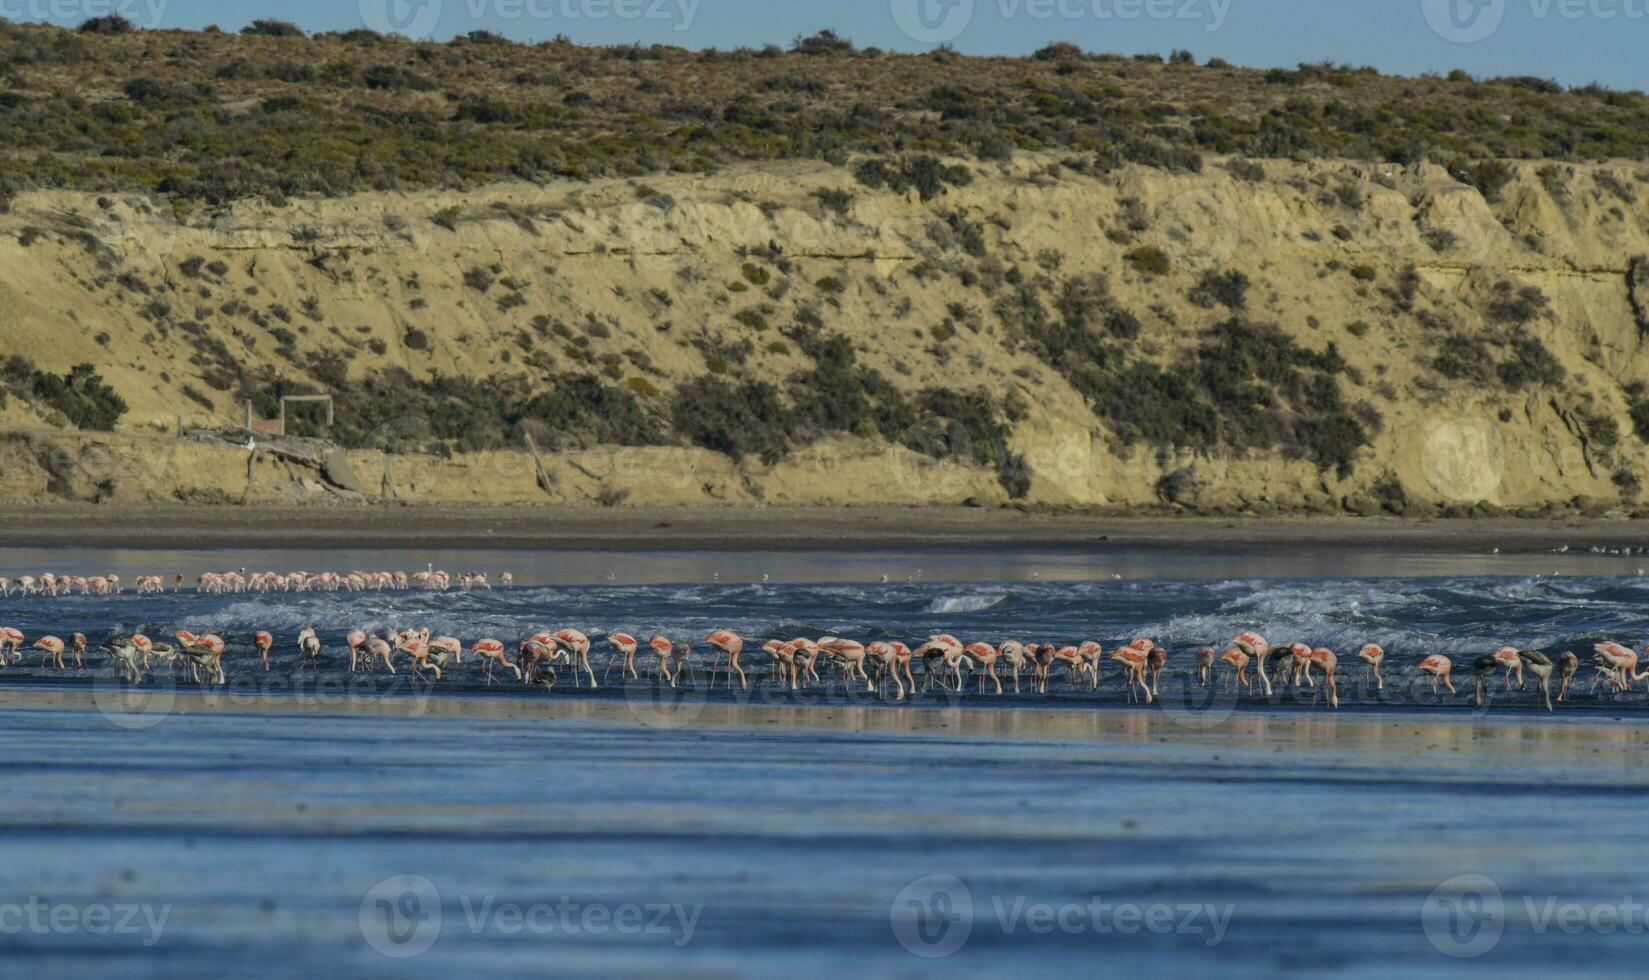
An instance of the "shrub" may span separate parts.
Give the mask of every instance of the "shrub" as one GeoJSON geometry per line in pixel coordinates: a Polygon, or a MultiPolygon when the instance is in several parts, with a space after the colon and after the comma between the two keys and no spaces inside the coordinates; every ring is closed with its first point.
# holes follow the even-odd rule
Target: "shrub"
{"type": "Polygon", "coordinates": [[[1166,275],[1170,270],[1170,260],[1162,250],[1152,246],[1143,246],[1132,249],[1125,254],[1125,259],[1136,272],[1149,275],[1166,275]]]}
{"type": "Polygon", "coordinates": [[[747,381],[734,385],[722,379],[705,377],[693,380],[678,388],[672,403],[672,414],[676,431],[696,445],[740,459],[746,456],[756,456],[769,465],[778,461],[786,452],[791,441],[790,414],[782,402],[777,388],[765,381],[747,381]]]}
{"type": "Polygon", "coordinates": [[[813,192],[813,196],[825,210],[840,215],[847,215],[856,197],[851,192],[840,189],[820,189],[813,192]]]}
{"type": "Polygon", "coordinates": [[[77,29],[80,33],[113,35],[134,33],[136,28],[129,19],[116,14],[90,18],[79,25],[77,29]]]}
{"type": "Polygon", "coordinates": [[[241,34],[270,37],[305,37],[304,32],[297,26],[290,22],[272,19],[258,19],[242,29],[241,34]]]}
{"type": "Polygon", "coordinates": [[[1223,273],[1206,272],[1188,295],[1191,302],[1200,307],[1211,308],[1217,304],[1223,305],[1233,312],[1244,310],[1249,281],[1240,271],[1231,270],[1223,273]]]}
{"type": "Polygon", "coordinates": [[[1496,284],[1493,295],[1487,307],[1487,315],[1495,322],[1519,325],[1525,324],[1548,311],[1549,301],[1538,287],[1530,286],[1515,288],[1510,282],[1503,280],[1496,284]]]}
{"type": "Polygon", "coordinates": [[[1457,180],[1474,187],[1490,202],[1498,202],[1503,188],[1512,179],[1513,173],[1512,168],[1501,160],[1485,160],[1474,163],[1462,160],[1455,160],[1450,165],[1450,170],[1457,180]]]}
{"type": "Polygon", "coordinates": [[[965,186],[972,181],[972,174],[963,166],[947,166],[933,156],[921,155],[891,166],[886,160],[876,159],[864,161],[855,171],[856,178],[863,184],[874,189],[886,188],[901,195],[911,188],[916,189],[922,201],[926,202],[944,194],[952,186],[965,186]]]}
{"type": "Polygon", "coordinates": [[[128,407],[125,401],[105,383],[91,364],[80,364],[61,377],[38,371],[32,372],[30,384],[34,398],[63,414],[76,428],[111,432],[128,407]]]}
{"type": "Polygon", "coordinates": [[[793,41],[791,52],[808,55],[832,55],[853,53],[854,45],[851,40],[838,35],[832,30],[826,29],[808,37],[799,36],[793,41]]]}

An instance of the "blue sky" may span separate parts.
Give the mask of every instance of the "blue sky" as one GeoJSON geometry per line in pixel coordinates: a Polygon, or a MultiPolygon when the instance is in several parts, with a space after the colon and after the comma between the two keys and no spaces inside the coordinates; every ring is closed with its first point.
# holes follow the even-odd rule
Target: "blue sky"
{"type": "Polygon", "coordinates": [[[351,0],[0,0],[0,17],[72,23],[113,6],[141,25],[196,29],[212,23],[233,30],[260,16],[290,20],[313,32],[395,23],[409,33],[441,39],[482,27],[528,42],[564,34],[581,43],[667,43],[696,48],[787,43],[794,37],[829,27],[863,45],[918,52],[944,40],[967,54],[1026,54],[1052,41],[1069,41],[1091,51],[1139,52],[1188,48],[1201,60],[1215,55],[1237,64],[1265,67],[1326,59],[1407,74],[1463,68],[1477,75],[1533,75],[1575,84],[1597,81],[1614,88],[1649,89],[1649,0],[832,0],[351,0]]]}

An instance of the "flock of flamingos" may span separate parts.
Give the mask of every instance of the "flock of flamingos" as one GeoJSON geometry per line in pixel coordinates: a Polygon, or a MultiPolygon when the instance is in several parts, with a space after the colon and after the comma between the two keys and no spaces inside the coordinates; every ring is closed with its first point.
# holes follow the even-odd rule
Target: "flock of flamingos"
{"type": "MultiPolygon", "coordinates": [[[[899,642],[862,642],[840,637],[774,639],[761,643],[771,682],[794,690],[825,683],[817,668],[839,669],[844,685],[901,701],[918,693],[912,662],[924,664],[924,685],[962,693],[970,673],[981,691],[1006,692],[997,664],[1004,666],[1016,695],[1024,678],[1032,692],[1046,694],[1056,668],[1067,685],[1098,691],[1103,664],[1116,663],[1130,701],[1154,702],[1170,653],[1150,638],[1140,637],[1109,652],[1095,640],[1072,645],[1028,642],[970,643],[941,632],[914,648],[899,642]]],[[[469,643],[422,629],[371,634],[353,629],[345,637],[349,671],[395,670],[398,656],[415,677],[438,682],[468,654],[479,661],[488,686],[501,674],[523,684],[554,687],[557,665],[570,666],[575,684],[598,687],[591,638],[574,628],[532,635],[512,645],[489,637],[469,643]]],[[[1207,647],[1194,651],[1193,682],[1210,687],[1216,661],[1226,668],[1223,687],[1254,693],[1255,680],[1268,698],[1278,686],[1312,690],[1312,701],[1339,707],[1339,657],[1330,649],[1298,643],[1274,645],[1255,632],[1243,632],[1221,653],[1207,647]]],[[[485,574],[451,575],[432,569],[412,575],[401,572],[304,573],[204,573],[195,582],[200,593],[325,591],[491,589],[485,574]]],[[[175,630],[175,644],[138,634],[110,636],[100,644],[120,678],[139,685],[156,662],[185,666],[196,683],[226,684],[223,637],[175,630]]],[[[1547,711],[1553,710],[1552,676],[1560,681],[1555,701],[1566,701],[1581,660],[1571,651],[1560,652],[1555,661],[1544,653],[1506,647],[1472,660],[1476,705],[1483,705],[1485,686],[1503,671],[1505,688],[1525,686],[1527,674],[1537,680],[1547,711]]],[[[640,679],[636,656],[651,656],[655,682],[676,687],[693,669],[694,644],[659,635],[644,642],[616,631],[604,637],[611,652],[604,677],[617,668],[624,678],[640,679]]],[[[124,589],[120,577],[42,575],[0,579],[0,596],[117,595],[124,589]]],[[[1639,655],[1627,645],[1604,641],[1593,646],[1593,687],[1630,692],[1649,672],[1638,670],[1639,655]]],[[[741,661],[747,641],[735,632],[717,629],[703,639],[712,652],[710,687],[721,677],[747,690],[751,681],[741,661]]],[[[38,636],[28,647],[41,653],[40,666],[65,669],[68,656],[82,667],[89,648],[85,634],[38,636]]],[[[1416,664],[1436,694],[1440,685],[1455,695],[1450,657],[1430,654],[1416,664]]],[[[1384,689],[1385,650],[1370,643],[1356,652],[1368,684],[1384,689]]],[[[297,635],[295,666],[319,669],[323,646],[313,626],[297,635]]],[[[17,628],[0,626],[0,668],[21,662],[28,637],[17,628]]],[[[267,672],[276,641],[270,632],[252,634],[252,649],[267,672]]],[[[138,576],[133,584],[138,595],[164,594],[167,585],[161,576],[138,576]]],[[[183,576],[174,577],[173,591],[183,591],[183,576]]]]}

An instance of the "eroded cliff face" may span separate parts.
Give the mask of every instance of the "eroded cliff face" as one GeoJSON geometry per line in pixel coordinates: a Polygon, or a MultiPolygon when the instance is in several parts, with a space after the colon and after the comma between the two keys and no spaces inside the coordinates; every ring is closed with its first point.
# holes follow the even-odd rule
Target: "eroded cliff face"
{"type": "Polygon", "coordinates": [[[43,404],[12,396],[0,419],[10,432],[0,486],[8,496],[231,501],[387,498],[441,501],[838,504],[1025,501],[1049,506],[1175,508],[1218,513],[1571,507],[1633,510],[1649,461],[1631,411],[1648,403],[1649,167],[1516,164],[1482,191],[1437,167],[1221,160],[1192,175],[1132,167],[1104,174],[1069,169],[1060,158],[1020,156],[928,201],[860,185],[850,169],[791,163],[637,181],[498,186],[470,194],[370,195],[177,216],[157,200],[26,193],[0,221],[0,356],[22,355],[47,372],[90,361],[131,407],[114,434],[73,433],[43,404]],[[513,432],[507,449],[445,456],[351,450],[354,488],[257,451],[174,439],[178,425],[239,425],[243,386],[272,379],[316,383],[316,355],[341,354],[351,385],[395,369],[479,379],[589,372],[634,394],[668,446],[543,446],[536,460],[513,432]],[[815,362],[787,333],[796,326],[850,339],[858,363],[901,389],[986,390],[1008,408],[1018,487],[991,468],[914,451],[921,442],[883,432],[828,432],[777,460],[729,459],[673,434],[671,393],[702,376],[806,384],[815,362]],[[1204,429],[1166,437],[1174,402],[1207,400],[1204,429]],[[1333,402],[1334,413],[1313,417],[1313,400],[1333,402]],[[1235,322],[1241,342],[1212,341],[1235,322]]]}

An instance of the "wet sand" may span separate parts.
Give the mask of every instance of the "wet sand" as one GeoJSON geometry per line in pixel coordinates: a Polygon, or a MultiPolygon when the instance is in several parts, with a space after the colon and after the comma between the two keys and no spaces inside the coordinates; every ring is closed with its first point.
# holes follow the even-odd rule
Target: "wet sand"
{"type": "Polygon", "coordinates": [[[1394,518],[1237,519],[1189,517],[1169,519],[958,508],[663,508],[635,509],[452,507],[339,507],[323,508],[76,506],[0,509],[9,546],[140,548],[463,548],[600,551],[926,549],[1011,547],[1086,550],[1127,547],[1169,550],[1246,550],[1315,547],[1467,551],[1649,546],[1649,523],[1619,520],[1401,520],[1394,518]]]}
{"type": "Polygon", "coordinates": [[[1645,728],[1595,716],[1544,718],[1250,711],[1203,729],[1154,711],[742,709],[669,728],[641,723],[626,706],[589,700],[441,699],[432,711],[405,697],[318,707],[289,699],[242,700],[202,711],[182,697],[147,727],[117,727],[87,689],[0,692],[0,735],[10,744],[0,844],[10,902],[32,895],[60,905],[123,904],[169,910],[159,935],[88,935],[84,930],[0,935],[8,960],[41,972],[107,970],[116,955],[130,971],[176,976],[494,972],[624,975],[976,975],[1064,970],[1132,975],[1439,975],[1466,966],[1503,975],[1624,975],[1641,969],[1642,935],[1537,933],[1524,900],[1597,903],[1645,893],[1642,872],[1599,828],[1635,826],[1649,778],[1634,756],[1645,728]],[[1427,935],[1427,895],[1457,874],[1487,875],[1503,894],[1504,935],[1478,959],[1445,957],[1427,935]],[[950,956],[928,959],[910,952],[899,904],[933,895],[934,874],[959,879],[971,904],[966,941],[950,956]],[[427,951],[408,960],[390,959],[374,886],[404,874],[428,881],[407,922],[442,921],[427,951]],[[1015,908],[1087,908],[1168,909],[1166,932],[1078,915],[1043,933],[1015,908]],[[657,929],[631,933],[554,908],[662,909],[657,929]],[[498,908],[551,909],[523,926],[498,908]]]}

